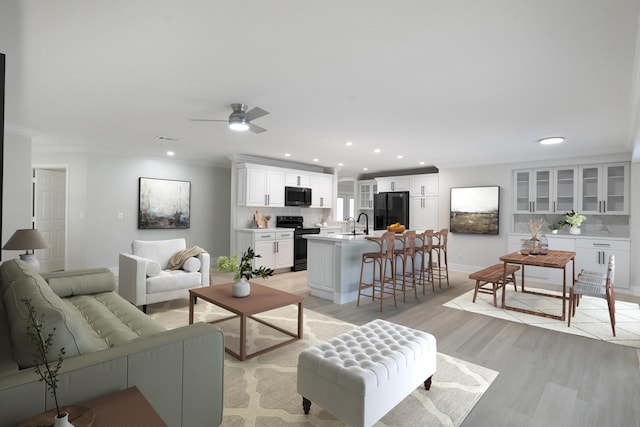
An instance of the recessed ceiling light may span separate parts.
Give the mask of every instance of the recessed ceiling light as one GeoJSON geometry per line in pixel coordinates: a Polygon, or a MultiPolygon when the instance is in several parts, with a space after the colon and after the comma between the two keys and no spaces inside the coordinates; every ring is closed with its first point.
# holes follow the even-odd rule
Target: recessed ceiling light
{"type": "Polygon", "coordinates": [[[338,166],[341,167],[343,166],[343,163],[338,163],[338,166]]]}
{"type": "Polygon", "coordinates": [[[419,164],[419,165],[423,165],[426,163],[424,161],[420,161],[419,164]]]}
{"type": "Polygon", "coordinates": [[[171,151],[167,151],[166,154],[168,156],[174,156],[175,154],[175,152],[171,151]]]}
{"type": "Polygon", "coordinates": [[[403,155],[398,155],[396,156],[398,159],[402,159],[403,157],[403,155]]]}
{"type": "Polygon", "coordinates": [[[284,153],[285,158],[286,157],[290,157],[292,155],[289,153],[284,153]]]}
{"type": "Polygon", "coordinates": [[[374,148],[374,153],[379,153],[382,151],[378,148],[376,148],[375,150],[374,148]]]}
{"type": "Polygon", "coordinates": [[[351,146],[353,145],[352,141],[347,141],[346,144],[346,146],[351,146]]]}
{"type": "Polygon", "coordinates": [[[368,168],[364,167],[363,170],[364,171],[368,171],[368,168]]]}
{"type": "Polygon", "coordinates": [[[544,138],[539,140],[539,143],[543,145],[549,145],[558,144],[564,142],[564,137],[547,137],[549,138],[544,138]]]}
{"type": "Polygon", "coordinates": [[[313,161],[314,162],[319,162],[319,159],[318,158],[314,158],[313,161]]]}

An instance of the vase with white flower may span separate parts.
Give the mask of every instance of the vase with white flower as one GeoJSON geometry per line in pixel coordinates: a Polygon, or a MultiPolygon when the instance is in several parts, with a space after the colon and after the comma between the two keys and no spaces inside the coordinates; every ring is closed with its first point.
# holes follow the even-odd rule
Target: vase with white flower
{"type": "Polygon", "coordinates": [[[217,267],[220,272],[233,273],[235,282],[232,286],[232,295],[235,297],[247,297],[250,293],[250,286],[248,281],[255,276],[266,278],[273,275],[274,270],[270,268],[262,266],[258,268],[253,268],[252,263],[253,259],[262,256],[256,253],[250,246],[242,255],[239,262],[237,253],[230,257],[222,256],[218,257],[217,262],[217,267]]]}
{"type": "Polygon", "coordinates": [[[566,225],[570,226],[570,231],[569,229],[570,234],[578,235],[582,233],[581,232],[580,225],[586,220],[586,216],[582,215],[578,213],[573,210],[566,213],[562,223],[566,225]]]}

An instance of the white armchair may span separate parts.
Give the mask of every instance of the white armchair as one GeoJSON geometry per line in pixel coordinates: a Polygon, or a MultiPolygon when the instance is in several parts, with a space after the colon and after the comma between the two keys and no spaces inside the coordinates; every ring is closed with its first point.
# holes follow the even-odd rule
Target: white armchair
{"type": "Polygon", "coordinates": [[[132,241],[132,254],[121,253],[119,257],[119,284],[118,291],[121,296],[137,306],[141,306],[144,313],[148,304],[189,297],[188,290],[199,287],[208,286],[210,282],[210,255],[206,252],[186,259],[182,268],[176,270],[168,269],[169,260],[175,254],[186,249],[186,242],[184,238],[177,239],[150,241],[136,240],[132,241]]]}

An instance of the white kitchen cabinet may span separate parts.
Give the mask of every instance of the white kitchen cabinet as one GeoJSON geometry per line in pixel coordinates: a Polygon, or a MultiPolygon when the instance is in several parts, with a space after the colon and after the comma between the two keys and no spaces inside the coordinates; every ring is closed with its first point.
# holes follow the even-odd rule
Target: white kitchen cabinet
{"type": "Polygon", "coordinates": [[[281,169],[264,167],[256,165],[248,165],[237,170],[237,204],[240,206],[259,206],[284,207],[285,172],[281,169]]]}
{"type": "Polygon", "coordinates": [[[399,177],[390,177],[376,178],[378,192],[403,191],[410,191],[410,176],[401,176],[399,177]]]}
{"type": "Polygon", "coordinates": [[[285,185],[292,187],[311,188],[311,176],[308,174],[304,174],[299,171],[292,170],[288,170],[285,175],[285,185]]]}
{"type": "Polygon", "coordinates": [[[359,191],[358,196],[358,209],[363,210],[368,210],[373,209],[373,204],[374,196],[377,192],[377,184],[375,180],[369,180],[365,181],[359,181],[358,184],[359,191]]]}
{"type": "Polygon", "coordinates": [[[410,196],[422,197],[429,196],[438,196],[438,174],[425,174],[423,175],[414,175],[410,176],[410,196]]]}
{"type": "Polygon", "coordinates": [[[562,167],[553,169],[553,207],[552,211],[558,213],[563,213],[578,209],[577,205],[578,193],[578,167],[562,167]]]}
{"type": "Polygon", "coordinates": [[[336,248],[334,244],[326,242],[318,242],[314,241],[313,244],[308,244],[307,273],[307,277],[308,285],[311,289],[312,295],[321,296],[333,300],[335,279],[334,276],[337,268],[335,256],[336,248]]]}
{"type": "Polygon", "coordinates": [[[536,169],[514,170],[514,213],[551,213],[553,208],[552,203],[552,195],[553,187],[552,183],[553,175],[553,168],[547,168],[543,169],[536,169]]]}
{"type": "Polygon", "coordinates": [[[254,269],[263,266],[276,270],[279,269],[292,267],[294,262],[294,229],[288,229],[277,230],[273,229],[247,229],[247,230],[237,230],[237,248],[239,257],[246,251],[248,247],[252,247],[258,257],[253,260],[254,269]]]}
{"type": "Polygon", "coordinates": [[[311,177],[312,201],[311,208],[332,208],[333,192],[333,175],[327,174],[313,174],[311,177]]]}
{"type": "Polygon", "coordinates": [[[428,197],[410,197],[409,203],[410,207],[409,225],[411,229],[420,231],[428,229],[438,230],[438,196],[430,196],[428,197]]]}
{"type": "Polygon", "coordinates": [[[629,163],[622,162],[620,163],[614,163],[595,165],[585,165],[579,167],[579,213],[584,214],[629,214],[629,163]]]}
{"type": "Polygon", "coordinates": [[[615,265],[614,288],[630,289],[630,242],[625,240],[591,239],[577,239],[576,244],[576,275],[583,269],[590,271],[597,271],[606,274],[608,267],[608,260],[611,255],[615,255],[615,265]]]}

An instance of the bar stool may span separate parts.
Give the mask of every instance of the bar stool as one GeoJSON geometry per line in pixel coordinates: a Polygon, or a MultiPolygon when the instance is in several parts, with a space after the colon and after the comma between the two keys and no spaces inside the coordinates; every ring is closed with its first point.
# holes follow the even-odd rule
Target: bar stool
{"type": "MultiPolygon", "coordinates": [[[[431,254],[432,252],[433,237],[434,233],[432,229],[428,229],[416,236],[416,243],[415,258],[420,257],[418,283],[422,285],[423,291],[423,295],[425,295],[425,287],[427,283],[431,282],[433,291],[435,292],[434,279],[433,281],[432,258],[431,254]]],[[[417,266],[418,263],[414,261],[417,266]]]]}
{"type": "Polygon", "coordinates": [[[394,252],[395,232],[386,232],[378,239],[366,238],[379,244],[380,248],[379,252],[370,252],[362,254],[362,259],[357,304],[359,306],[360,296],[371,297],[375,302],[377,291],[380,301],[380,311],[383,312],[383,304],[385,295],[393,295],[394,306],[397,306],[396,299],[396,281],[394,252]],[[367,265],[371,265],[372,271],[372,277],[369,283],[363,281],[364,270],[367,265]],[[371,293],[365,292],[367,289],[371,289],[371,293]]]}
{"type": "MultiPolygon", "coordinates": [[[[441,289],[442,279],[446,278],[447,286],[450,286],[449,282],[448,271],[447,248],[448,233],[448,229],[441,229],[438,233],[434,233],[434,236],[437,241],[432,246],[432,251],[436,252],[437,260],[437,276],[436,276],[439,282],[439,287],[441,289]]],[[[435,277],[435,271],[434,274],[435,277]]]]}
{"type": "Polygon", "coordinates": [[[407,288],[413,288],[415,297],[417,298],[417,279],[419,272],[416,268],[415,264],[416,234],[415,230],[407,230],[400,236],[395,239],[400,242],[401,246],[400,248],[394,250],[394,255],[396,263],[399,261],[401,265],[401,269],[396,268],[396,280],[400,287],[403,293],[403,302],[406,302],[406,294],[407,288]],[[409,268],[409,263],[412,266],[409,268]]]}

